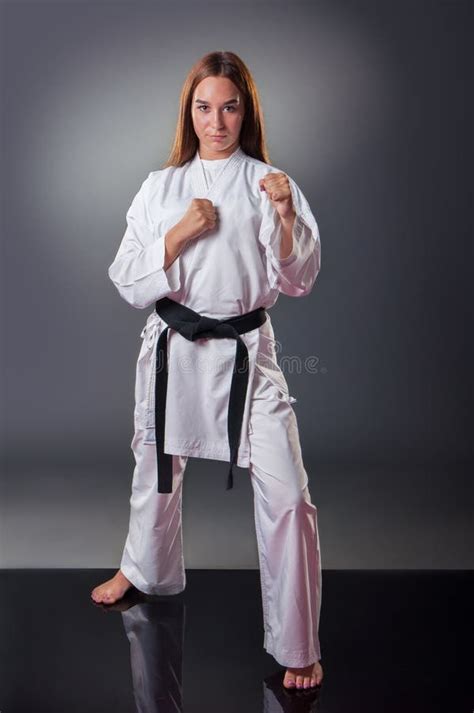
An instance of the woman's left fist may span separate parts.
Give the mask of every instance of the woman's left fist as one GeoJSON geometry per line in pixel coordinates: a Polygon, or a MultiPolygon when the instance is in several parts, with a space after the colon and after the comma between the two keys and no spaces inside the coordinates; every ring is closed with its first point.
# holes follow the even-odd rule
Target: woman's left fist
{"type": "Polygon", "coordinates": [[[259,180],[259,184],[260,190],[265,190],[272,204],[279,214],[282,219],[292,216],[294,212],[291,190],[289,180],[287,175],[281,172],[269,172],[264,177],[259,180]]]}

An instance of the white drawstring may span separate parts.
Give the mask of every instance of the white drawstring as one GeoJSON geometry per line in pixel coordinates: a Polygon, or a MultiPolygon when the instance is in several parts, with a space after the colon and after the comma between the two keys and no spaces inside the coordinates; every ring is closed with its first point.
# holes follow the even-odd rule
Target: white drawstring
{"type": "Polygon", "coordinates": [[[142,330],[140,337],[146,339],[146,344],[148,349],[152,349],[155,343],[157,331],[161,321],[156,312],[152,312],[148,318],[146,324],[142,330]]]}

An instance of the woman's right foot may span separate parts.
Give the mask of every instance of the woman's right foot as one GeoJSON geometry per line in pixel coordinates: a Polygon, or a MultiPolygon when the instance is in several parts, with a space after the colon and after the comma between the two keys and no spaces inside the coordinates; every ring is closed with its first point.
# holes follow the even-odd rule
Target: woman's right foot
{"type": "Polygon", "coordinates": [[[123,597],[128,589],[134,585],[127,579],[120,569],[119,569],[112,579],[110,579],[94,588],[91,593],[91,597],[96,603],[112,604],[123,597]]]}

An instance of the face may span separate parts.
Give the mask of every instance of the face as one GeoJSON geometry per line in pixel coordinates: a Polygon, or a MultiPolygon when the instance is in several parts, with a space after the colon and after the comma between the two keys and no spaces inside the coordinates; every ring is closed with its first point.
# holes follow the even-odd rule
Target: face
{"type": "Polygon", "coordinates": [[[226,77],[207,77],[196,86],[192,100],[192,118],[195,132],[199,140],[199,156],[204,159],[221,159],[231,155],[238,148],[240,131],[244,116],[244,109],[242,96],[233,82],[226,77]],[[217,134],[223,138],[215,138],[217,134]]]}

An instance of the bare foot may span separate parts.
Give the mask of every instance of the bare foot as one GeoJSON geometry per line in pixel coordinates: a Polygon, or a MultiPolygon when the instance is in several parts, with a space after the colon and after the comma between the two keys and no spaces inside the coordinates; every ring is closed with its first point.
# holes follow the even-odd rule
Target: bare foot
{"type": "Polygon", "coordinates": [[[321,664],[318,662],[315,663],[303,668],[287,667],[283,681],[284,688],[307,688],[314,687],[322,683],[323,675],[323,670],[321,664]]]}
{"type": "Polygon", "coordinates": [[[94,588],[91,593],[91,598],[98,603],[111,604],[122,598],[128,589],[133,585],[125,576],[119,568],[113,578],[112,578],[94,588]]]}

